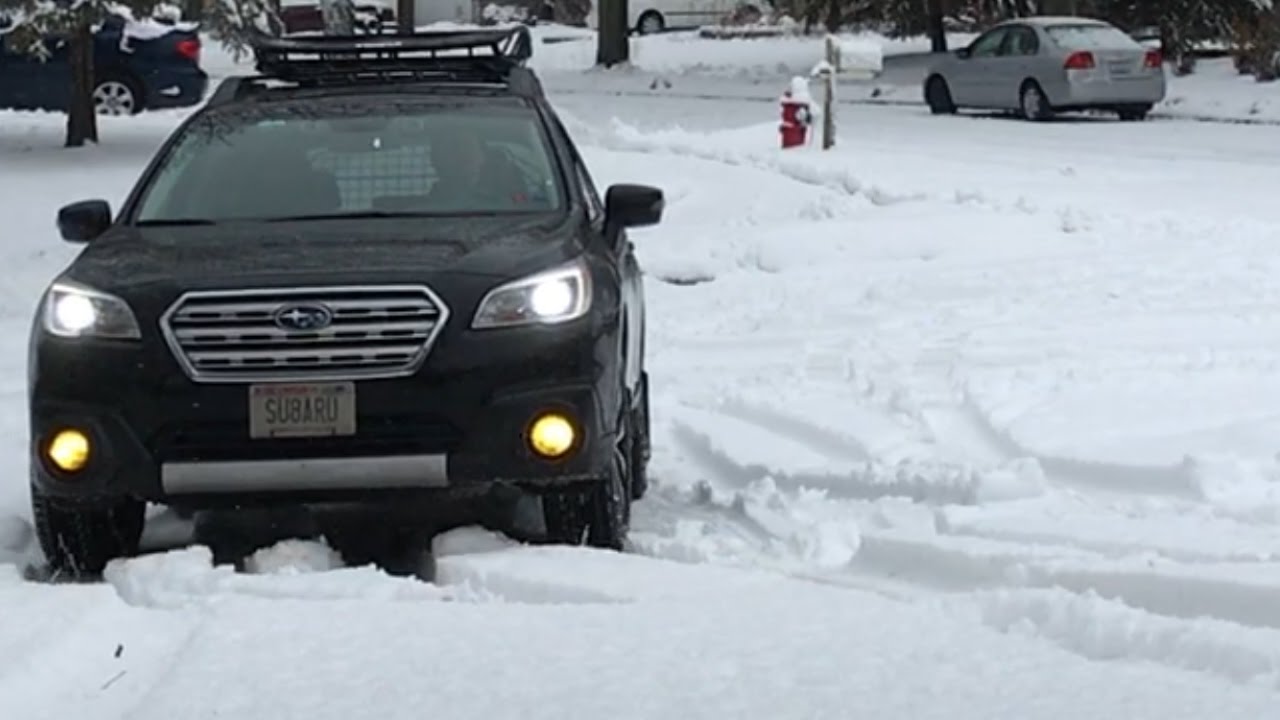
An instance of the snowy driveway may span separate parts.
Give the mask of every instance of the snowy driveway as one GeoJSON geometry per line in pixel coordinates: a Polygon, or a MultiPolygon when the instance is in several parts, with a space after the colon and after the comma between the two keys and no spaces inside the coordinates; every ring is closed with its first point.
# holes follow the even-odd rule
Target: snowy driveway
{"type": "MultiPolygon", "coordinates": [[[[283,544],[259,558],[262,574],[232,575],[197,547],[116,564],[102,586],[52,587],[22,582],[17,566],[0,566],[0,709],[13,718],[507,718],[840,718],[1265,718],[1280,709],[1280,320],[1275,243],[1280,234],[1280,129],[1176,123],[1019,122],[929,117],[919,109],[869,108],[843,111],[847,140],[836,154],[778,154],[767,105],[573,96],[560,103],[600,182],[647,181],[667,188],[669,221],[634,238],[649,277],[650,357],[655,397],[655,490],[636,510],[635,552],[622,557],[587,550],[514,548],[469,529],[440,538],[438,586],[391,579],[366,568],[336,568],[321,546],[283,544]],[[698,131],[660,130],[675,122],[698,131]]],[[[89,173],[56,146],[59,119],[0,116],[0,182],[5,226],[0,385],[9,483],[0,489],[0,544],[16,562],[26,553],[23,375],[26,332],[36,293],[72,251],[55,241],[52,212],[65,201],[100,195],[118,202],[173,116],[109,125],[89,173]]]]}

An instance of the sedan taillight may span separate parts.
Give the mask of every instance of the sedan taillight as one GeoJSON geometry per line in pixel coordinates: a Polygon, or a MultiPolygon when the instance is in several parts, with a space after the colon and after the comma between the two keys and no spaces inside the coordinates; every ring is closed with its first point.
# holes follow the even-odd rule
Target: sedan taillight
{"type": "Polygon", "coordinates": [[[186,39],[176,42],[175,49],[179,55],[198,64],[200,59],[201,47],[201,42],[197,39],[186,39]]]}
{"type": "Polygon", "coordinates": [[[1068,70],[1088,70],[1096,68],[1096,63],[1093,53],[1086,51],[1079,51],[1071,54],[1066,60],[1063,67],[1068,70]]]}

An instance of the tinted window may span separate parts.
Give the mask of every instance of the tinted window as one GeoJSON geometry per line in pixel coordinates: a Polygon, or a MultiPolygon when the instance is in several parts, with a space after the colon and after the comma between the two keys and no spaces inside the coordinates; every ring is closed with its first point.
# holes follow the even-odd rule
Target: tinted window
{"type": "Polygon", "coordinates": [[[563,192],[536,113],[524,107],[428,106],[375,108],[363,103],[350,106],[250,110],[209,114],[187,128],[153,180],[137,210],[136,221],[205,220],[258,220],[378,212],[414,214],[520,213],[560,210],[563,192]]]}
{"type": "Polygon", "coordinates": [[[1006,34],[1006,28],[1001,27],[993,30],[975,40],[970,47],[970,52],[972,57],[990,57],[996,55],[1006,34]]]}
{"type": "Polygon", "coordinates": [[[1141,49],[1140,45],[1132,38],[1114,27],[1103,25],[1092,25],[1078,24],[1076,25],[1060,25],[1047,27],[1046,32],[1056,45],[1063,49],[1070,50],[1141,49]]]}
{"type": "Polygon", "coordinates": [[[1026,56],[1038,54],[1039,46],[1039,40],[1034,30],[1026,27],[1013,27],[1009,33],[1004,48],[1004,54],[1011,56],[1026,56]]]}

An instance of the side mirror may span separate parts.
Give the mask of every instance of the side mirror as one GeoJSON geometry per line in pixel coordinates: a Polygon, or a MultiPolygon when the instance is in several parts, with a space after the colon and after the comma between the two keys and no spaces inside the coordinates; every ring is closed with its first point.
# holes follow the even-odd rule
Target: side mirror
{"type": "Polygon", "coordinates": [[[650,186],[626,184],[619,184],[609,187],[606,193],[605,204],[606,222],[619,227],[637,227],[655,225],[661,221],[665,206],[665,200],[662,190],[650,186]]]}
{"type": "Polygon", "coordinates": [[[969,47],[957,49],[954,54],[958,58],[963,59],[967,59],[971,57],[971,51],[969,47]]]}
{"type": "Polygon", "coordinates": [[[110,204],[102,200],[87,200],[64,206],[58,212],[57,225],[63,239],[69,242],[80,243],[92,241],[106,231],[112,221],[110,204]]]}

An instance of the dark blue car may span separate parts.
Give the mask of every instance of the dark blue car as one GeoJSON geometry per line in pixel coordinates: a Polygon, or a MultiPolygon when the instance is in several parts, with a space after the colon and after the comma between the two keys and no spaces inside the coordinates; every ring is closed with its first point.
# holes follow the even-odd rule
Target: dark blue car
{"type": "MultiPolygon", "coordinates": [[[[147,110],[193,106],[202,102],[209,78],[200,67],[201,41],[196,32],[175,26],[141,36],[135,32],[126,32],[126,20],[111,16],[95,34],[93,100],[96,109],[100,114],[125,115],[147,110]]],[[[64,38],[50,34],[43,39],[52,56],[46,60],[19,52],[0,36],[0,109],[66,111],[69,105],[71,74],[69,67],[69,48],[64,38]]],[[[0,33],[6,22],[0,18],[0,33]]]]}

